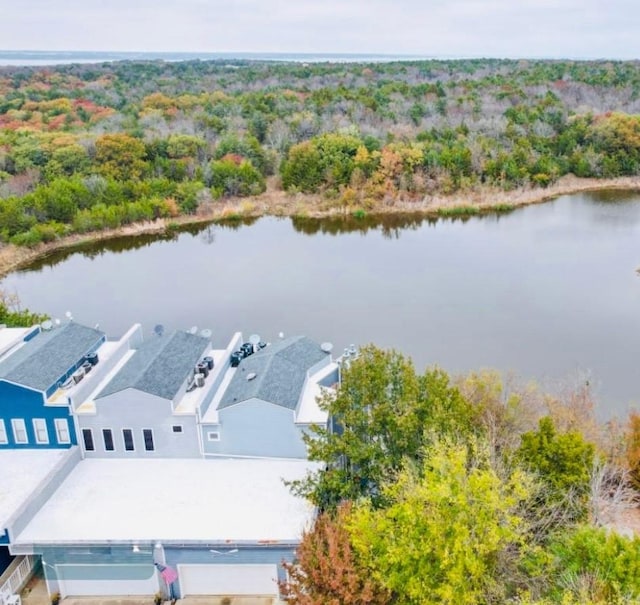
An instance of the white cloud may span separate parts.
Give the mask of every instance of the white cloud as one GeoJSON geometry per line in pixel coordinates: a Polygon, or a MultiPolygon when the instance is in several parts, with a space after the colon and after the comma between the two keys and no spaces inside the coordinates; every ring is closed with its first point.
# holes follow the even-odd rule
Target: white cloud
{"type": "Polygon", "coordinates": [[[68,0],[62,1],[22,0],[5,5],[0,23],[0,45],[6,49],[204,51],[310,52],[371,52],[449,56],[554,56],[627,58],[640,57],[640,13],[632,0],[392,0],[166,0],[68,0]]]}

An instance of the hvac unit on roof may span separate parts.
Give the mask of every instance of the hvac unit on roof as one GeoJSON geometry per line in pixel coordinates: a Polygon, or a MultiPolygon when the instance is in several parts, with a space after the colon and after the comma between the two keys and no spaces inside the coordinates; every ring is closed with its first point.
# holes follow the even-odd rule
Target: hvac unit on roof
{"type": "Polygon", "coordinates": [[[203,361],[200,361],[195,367],[195,373],[198,374],[202,374],[205,379],[208,376],[209,372],[209,367],[207,363],[203,361]]]}
{"type": "Polygon", "coordinates": [[[85,375],[85,371],[83,367],[79,367],[72,375],[72,377],[73,381],[77,384],[78,383],[83,379],[85,375]]]}
{"type": "Polygon", "coordinates": [[[197,387],[203,387],[205,383],[205,376],[201,373],[196,373],[194,377],[195,383],[197,387]]]}

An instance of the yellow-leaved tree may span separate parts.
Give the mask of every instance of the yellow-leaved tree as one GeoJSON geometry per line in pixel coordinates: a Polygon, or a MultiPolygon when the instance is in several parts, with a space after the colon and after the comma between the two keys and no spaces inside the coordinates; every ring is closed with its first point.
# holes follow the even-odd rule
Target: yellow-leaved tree
{"type": "Polygon", "coordinates": [[[407,468],[400,473],[398,480],[385,489],[391,504],[378,510],[366,501],[355,506],[348,525],[352,543],[359,558],[370,571],[373,579],[392,592],[398,604],[469,605],[486,602],[503,602],[508,595],[502,572],[518,559],[524,546],[525,523],[518,513],[519,504],[529,496],[532,484],[530,477],[523,470],[515,469],[506,477],[499,477],[489,464],[487,447],[478,443],[459,444],[449,441],[436,441],[426,453],[423,468],[407,468]]]}

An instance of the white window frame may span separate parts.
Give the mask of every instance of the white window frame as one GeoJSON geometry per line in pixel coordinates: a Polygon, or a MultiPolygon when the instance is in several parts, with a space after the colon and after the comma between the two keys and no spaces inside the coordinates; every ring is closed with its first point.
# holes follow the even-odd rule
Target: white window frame
{"type": "Polygon", "coordinates": [[[121,433],[123,441],[123,452],[135,452],[136,450],[135,433],[133,429],[129,428],[123,428],[121,433]],[[132,449],[128,449],[126,445],[125,431],[129,431],[131,436],[132,449]]]}
{"type": "Polygon", "coordinates": [[[207,440],[211,442],[215,442],[220,441],[220,432],[218,431],[208,431],[207,434],[207,440]]]}
{"type": "Polygon", "coordinates": [[[112,452],[116,451],[116,448],[114,432],[111,428],[105,427],[101,429],[101,433],[104,450],[106,452],[112,452]],[[105,436],[105,432],[108,432],[111,443],[111,449],[107,448],[107,441],[105,436]]]}
{"type": "Polygon", "coordinates": [[[25,420],[20,418],[12,418],[11,421],[13,435],[15,444],[28,444],[29,442],[26,426],[25,420]],[[24,436],[23,438],[18,438],[21,432],[24,436]]]}
{"type": "Polygon", "coordinates": [[[41,444],[49,444],[49,436],[48,429],[45,418],[33,418],[32,421],[36,443],[41,444]]]}
{"type": "Polygon", "coordinates": [[[4,445],[8,444],[8,436],[4,419],[0,419],[0,445],[4,445]]]}
{"type": "Polygon", "coordinates": [[[153,429],[149,428],[146,428],[142,429],[142,438],[144,451],[151,452],[155,451],[155,442],[154,433],[153,429]],[[145,436],[145,431],[149,431],[150,432],[151,440],[151,446],[152,446],[149,450],[147,447],[147,442],[145,436]]]}
{"type": "Polygon", "coordinates": [[[55,418],[54,421],[55,428],[57,441],[60,444],[70,444],[71,442],[69,426],[68,420],[65,418],[55,418]]]}
{"type": "Polygon", "coordinates": [[[87,452],[96,452],[96,443],[93,432],[92,428],[85,427],[81,429],[82,443],[83,449],[87,452]],[[87,449],[86,444],[86,434],[90,436],[90,439],[92,447],[87,449]]]}

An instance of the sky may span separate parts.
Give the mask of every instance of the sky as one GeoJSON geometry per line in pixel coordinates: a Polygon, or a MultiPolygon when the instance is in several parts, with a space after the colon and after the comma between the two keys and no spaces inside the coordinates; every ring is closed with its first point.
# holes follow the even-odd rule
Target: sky
{"type": "Polygon", "coordinates": [[[78,50],[214,52],[371,53],[450,57],[463,56],[589,58],[640,58],[640,0],[216,0],[0,0],[0,48],[7,50],[78,50]]]}

